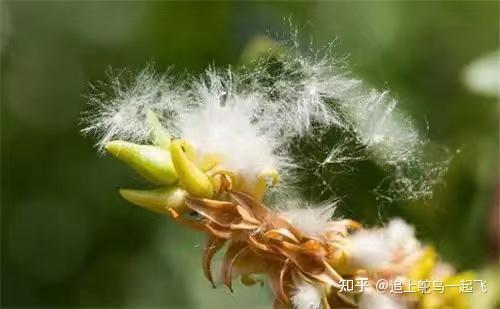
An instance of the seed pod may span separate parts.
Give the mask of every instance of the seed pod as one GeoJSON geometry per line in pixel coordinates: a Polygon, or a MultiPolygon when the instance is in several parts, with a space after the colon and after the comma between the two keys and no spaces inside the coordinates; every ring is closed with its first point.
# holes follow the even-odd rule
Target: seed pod
{"type": "Polygon", "coordinates": [[[181,140],[172,141],[170,149],[173,163],[178,174],[181,183],[192,196],[209,198],[213,196],[213,187],[209,177],[205,174],[190,160],[185,152],[183,144],[185,142],[181,140]]]}
{"type": "Polygon", "coordinates": [[[175,187],[166,187],[150,190],[120,189],[119,191],[121,196],[128,201],[136,205],[152,211],[164,214],[168,214],[168,209],[175,209],[181,213],[186,209],[184,201],[187,193],[182,189],[174,186],[175,187]]]}
{"type": "Polygon", "coordinates": [[[169,185],[174,183],[178,178],[177,174],[168,151],[156,146],[136,144],[124,141],[117,140],[106,143],[106,151],[128,165],[147,180],[155,184],[162,185],[169,185]]]}

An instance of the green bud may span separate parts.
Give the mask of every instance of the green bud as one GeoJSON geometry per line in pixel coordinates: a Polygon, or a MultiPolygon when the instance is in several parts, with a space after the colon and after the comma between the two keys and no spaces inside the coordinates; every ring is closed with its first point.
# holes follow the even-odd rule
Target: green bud
{"type": "Polygon", "coordinates": [[[163,127],[159,120],[157,116],[153,111],[149,110],[146,115],[147,119],[147,122],[150,127],[152,134],[153,143],[158,146],[166,150],[169,150],[171,141],[171,136],[167,130],[163,127]]]}
{"type": "Polygon", "coordinates": [[[185,200],[186,193],[183,189],[176,187],[165,187],[157,189],[147,190],[121,189],[118,191],[122,197],[128,201],[136,205],[152,211],[164,214],[168,214],[168,209],[173,208],[177,210],[177,212],[181,212],[185,209],[187,209],[184,202],[185,200]]]}
{"type": "Polygon", "coordinates": [[[146,145],[141,145],[119,140],[107,142],[105,147],[106,151],[128,165],[147,180],[155,184],[162,185],[168,185],[174,183],[178,177],[175,169],[173,165],[171,157],[168,151],[156,146],[146,145]]]}
{"type": "Polygon", "coordinates": [[[192,196],[210,198],[213,196],[213,187],[209,177],[198,168],[188,157],[185,152],[182,140],[174,140],[171,144],[171,148],[172,161],[179,176],[179,180],[185,188],[192,196]]]}

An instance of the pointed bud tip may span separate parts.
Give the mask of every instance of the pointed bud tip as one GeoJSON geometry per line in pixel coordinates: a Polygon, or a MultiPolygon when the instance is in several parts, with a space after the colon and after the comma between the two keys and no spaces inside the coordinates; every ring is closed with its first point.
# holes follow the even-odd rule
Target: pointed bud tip
{"type": "Polygon", "coordinates": [[[184,200],[186,196],[186,192],[178,187],[165,187],[151,190],[119,189],[119,193],[124,199],[136,205],[152,211],[164,214],[168,214],[168,209],[173,208],[182,213],[185,209],[184,200]]]}
{"type": "Polygon", "coordinates": [[[106,152],[125,163],[137,172],[147,180],[155,184],[162,185],[169,185],[173,183],[177,180],[177,174],[173,165],[169,151],[157,146],[149,145],[142,145],[120,140],[114,140],[105,144],[105,148],[106,152]]]}

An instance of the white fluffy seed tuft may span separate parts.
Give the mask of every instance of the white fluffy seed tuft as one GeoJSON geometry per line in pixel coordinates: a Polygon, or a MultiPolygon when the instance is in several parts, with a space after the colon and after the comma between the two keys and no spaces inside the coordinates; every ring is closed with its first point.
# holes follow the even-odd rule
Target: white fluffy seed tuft
{"type": "Polygon", "coordinates": [[[335,210],[335,203],[331,203],[317,206],[311,206],[309,205],[303,206],[298,202],[289,202],[279,214],[285,218],[298,229],[308,236],[321,236],[328,227],[328,223],[332,221],[335,210]]]}
{"type": "Polygon", "coordinates": [[[348,249],[354,264],[370,269],[382,267],[389,264],[392,260],[391,247],[384,237],[380,230],[362,230],[349,237],[348,249]]]}
{"type": "Polygon", "coordinates": [[[389,244],[392,252],[399,251],[399,254],[405,256],[417,252],[417,250],[420,246],[419,242],[415,236],[415,229],[400,218],[392,219],[383,230],[384,237],[389,244]]]}
{"type": "Polygon", "coordinates": [[[198,106],[195,112],[181,114],[178,122],[182,137],[187,139],[201,155],[206,154],[219,154],[223,159],[223,164],[225,168],[239,172],[241,176],[251,180],[262,171],[269,170],[281,170],[285,164],[282,159],[277,153],[277,138],[270,132],[266,132],[257,121],[255,116],[260,105],[265,99],[258,93],[243,94],[232,91],[231,79],[234,74],[230,72],[225,77],[211,70],[207,72],[207,81],[201,81],[197,82],[191,94],[198,106]]]}
{"type": "Polygon", "coordinates": [[[305,282],[301,282],[301,283],[297,285],[292,295],[291,300],[295,309],[320,309],[321,307],[322,294],[315,286],[305,282]]]}
{"type": "Polygon", "coordinates": [[[381,91],[371,88],[361,81],[351,76],[327,49],[323,55],[319,53],[310,57],[304,56],[294,50],[284,59],[284,70],[294,77],[301,76],[301,78],[282,79],[276,82],[274,86],[280,97],[288,102],[289,112],[296,121],[289,121],[285,125],[295,132],[310,132],[311,127],[327,130],[332,126],[345,132],[348,137],[333,146],[326,159],[318,163],[319,167],[329,166],[322,163],[339,163],[343,165],[369,157],[392,172],[392,176],[383,180],[377,191],[380,197],[390,201],[401,199],[427,199],[431,197],[433,188],[446,171],[448,157],[441,162],[430,162],[424,158],[424,149],[428,142],[422,138],[410,119],[397,109],[397,102],[387,90],[381,91]],[[358,144],[350,147],[350,152],[339,146],[351,144],[351,138],[358,144]],[[359,151],[359,146],[364,147],[365,153],[359,151]]]}
{"type": "Polygon", "coordinates": [[[183,113],[187,112],[187,96],[168,74],[162,75],[155,74],[151,68],[147,68],[134,77],[128,72],[122,72],[113,78],[110,85],[100,85],[102,89],[93,88],[95,92],[89,98],[92,109],[85,114],[83,120],[86,126],[81,132],[96,136],[98,149],[102,151],[106,143],[112,140],[117,139],[140,143],[148,141],[151,133],[146,120],[147,111],[153,111],[172,131],[176,131],[176,123],[171,120],[183,113]]]}
{"type": "Polygon", "coordinates": [[[355,264],[371,269],[377,269],[388,265],[392,262],[412,256],[420,251],[421,245],[415,236],[414,228],[398,217],[390,221],[385,227],[375,229],[359,231],[348,238],[348,249],[352,257],[355,264]]]}

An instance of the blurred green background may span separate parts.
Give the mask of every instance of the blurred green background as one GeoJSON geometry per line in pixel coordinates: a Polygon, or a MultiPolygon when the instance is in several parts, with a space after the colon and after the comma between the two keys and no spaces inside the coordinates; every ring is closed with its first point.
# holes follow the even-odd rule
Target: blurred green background
{"type": "Polygon", "coordinates": [[[249,2],[77,1],[3,1],[1,5],[1,234],[2,238],[1,285],[2,306],[62,307],[91,306],[190,308],[269,308],[271,296],[266,288],[237,286],[234,294],[221,287],[214,291],[203,277],[199,264],[203,236],[179,228],[169,220],[131,205],[119,198],[114,186],[141,186],[141,180],[111,158],[97,156],[91,140],[80,135],[79,116],[85,105],[90,83],[105,79],[108,67],[139,69],[152,62],[159,71],[175,64],[175,72],[199,72],[209,64],[222,67],[239,62],[242,51],[252,38],[266,34],[287,33],[290,29],[286,19],[291,17],[305,41],[313,38],[313,45],[321,46],[336,38],[337,54],[348,55],[353,73],[377,88],[388,87],[401,102],[400,107],[413,117],[424,135],[456,152],[445,181],[429,204],[417,202],[378,206],[369,186],[372,170],[359,169],[345,185],[345,192],[350,193],[339,210],[367,224],[380,223],[380,217],[402,216],[417,227],[419,237],[435,245],[446,260],[460,268],[482,268],[493,260],[495,253],[488,239],[488,227],[491,223],[498,169],[497,100],[470,93],[462,81],[463,68],[473,60],[498,48],[499,2],[335,2],[325,1],[254,3],[249,2]]]}

